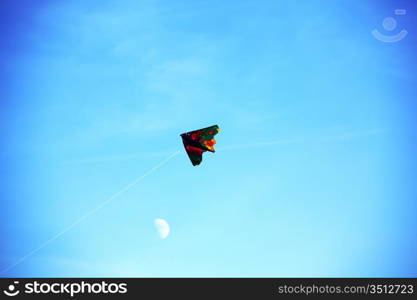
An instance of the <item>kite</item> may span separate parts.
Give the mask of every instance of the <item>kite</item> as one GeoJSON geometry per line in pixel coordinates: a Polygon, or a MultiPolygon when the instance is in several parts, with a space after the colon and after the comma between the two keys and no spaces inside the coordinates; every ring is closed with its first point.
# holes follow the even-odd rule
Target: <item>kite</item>
{"type": "Polygon", "coordinates": [[[217,124],[209,127],[193,131],[188,132],[181,134],[182,140],[186,151],[193,166],[199,165],[202,160],[202,153],[208,151],[215,153],[214,144],[216,144],[214,137],[220,130],[217,124]]]}

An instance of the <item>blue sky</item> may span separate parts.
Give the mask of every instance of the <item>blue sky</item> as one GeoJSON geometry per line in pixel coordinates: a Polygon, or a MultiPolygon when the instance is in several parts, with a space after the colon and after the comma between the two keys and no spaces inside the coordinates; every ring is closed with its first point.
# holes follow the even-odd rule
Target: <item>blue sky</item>
{"type": "Polygon", "coordinates": [[[413,180],[416,174],[416,68],[415,5],[410,1],[275,1],[90,1],[22,1],[24,5],[6,1],[1,5],[2,25],[0,31],[5,38],[1,43],[0,169],[2,179],[0,197],[1,234],[0,263],[4,276],[405,276],[416,276],[417,193],[413,180]],[[206,153],[200,166],[193,168],[182,148],[179,133],[215,124],[220,125],[215,154],[206,153]],[[110,203],[12,268],[7,268],[178,150],[182,151],[110,203]],[[408,36],[398,43],[384,43],[372,37],[371,30],[377,29],[386,34],[380,22],[387,16],[395,16],[399,29],[408,30],[408,36]],[[166,240],[159,239],[152,224],[155,218],[164,218],[171,224],[171,234],[166,240]],[[408,9],[406,15],[396,17],[393,13],[396,8],[408,9]]]}

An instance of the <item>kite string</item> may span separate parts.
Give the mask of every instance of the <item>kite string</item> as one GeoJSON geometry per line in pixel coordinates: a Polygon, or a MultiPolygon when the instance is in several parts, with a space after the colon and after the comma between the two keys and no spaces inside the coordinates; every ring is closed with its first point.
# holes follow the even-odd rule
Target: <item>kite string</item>
{"type": "Polygon", "coordinates": [[[69,231],[107,205],[112,201],[121,195],[129,190],[141,181],[146,177],[164,165],[173,158],[180,153],[180,150],[177,150],[162,161],[150,169],[142,175],[111,196],[107,199],[85,214],[66,227],[62,230],[23,256],[11,265],[0,272],[0,274],[3,274],[16,266],[31,256],[51,243],[64,234],[69,231]]]}

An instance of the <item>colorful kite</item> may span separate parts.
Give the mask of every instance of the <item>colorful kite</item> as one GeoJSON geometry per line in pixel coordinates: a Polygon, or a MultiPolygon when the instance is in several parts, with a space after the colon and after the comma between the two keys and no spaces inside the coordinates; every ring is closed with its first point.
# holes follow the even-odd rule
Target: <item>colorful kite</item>
{"type": "Polygon", "coordinates": [[[215,152],[214,148],[214,144],[216,144],[214,137],[220,130],[217,124],[209,127],[181,134],[182,140],[186,151],[194,167],[195,166],[200,164],[202,160],[202,153],[208,151],[215,152]]]}

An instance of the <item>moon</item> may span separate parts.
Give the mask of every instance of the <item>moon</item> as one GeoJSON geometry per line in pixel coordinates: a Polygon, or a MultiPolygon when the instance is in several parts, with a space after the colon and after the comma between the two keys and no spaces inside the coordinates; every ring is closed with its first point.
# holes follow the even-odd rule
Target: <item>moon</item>
{"type": "Polygon", "coordinates": [[[163,239],[167,238],[170,232],[170,227],[167,221],[163,219],[159,218],[158,218],[154,220],[154,224],[157,230],[158,234],[161,239],[163,239]]]}

